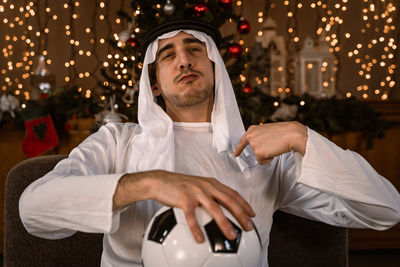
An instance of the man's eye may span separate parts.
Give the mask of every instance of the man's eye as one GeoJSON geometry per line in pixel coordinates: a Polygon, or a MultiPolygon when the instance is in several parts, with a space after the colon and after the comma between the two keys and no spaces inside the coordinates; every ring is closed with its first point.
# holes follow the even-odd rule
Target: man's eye
{"type": "Polygon", "coordinates": [[[174,53],[166,53],[162,58],[162,59],[166,59],[174,55],[172,54],[174,53]]]}
{"type": "Polygon", "coordinates": [[[200,51],[201,51],[201,49],[197,47],[194,47],[190,48],[190,50],[195,52],[200,51]]]}

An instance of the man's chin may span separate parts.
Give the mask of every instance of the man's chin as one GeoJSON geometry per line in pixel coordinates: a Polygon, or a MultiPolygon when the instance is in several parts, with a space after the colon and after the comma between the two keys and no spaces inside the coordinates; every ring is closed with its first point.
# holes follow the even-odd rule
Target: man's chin
{"type": "Polygon", "coordinates": [[[202,103],[208,100],[211,95],[207,94],[204,93],[206,92],[196,92],[198,93],[189,92],[189,93],[178,96],[173,97],[170,102],[177,106],[183,107],[187,107],[197,105],[202,103]]]}

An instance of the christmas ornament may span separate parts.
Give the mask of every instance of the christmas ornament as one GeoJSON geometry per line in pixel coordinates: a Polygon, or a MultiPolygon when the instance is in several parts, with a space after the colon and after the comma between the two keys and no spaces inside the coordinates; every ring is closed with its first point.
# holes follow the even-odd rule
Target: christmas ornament
{"type": "Polygon", "coordinates": [[[231,8],[233,5],[233,0],[220,0],[220,3],[222,7],[227,8],[231,8]]]}
{"type": "Polygon", "coordinates": [[[134,48],[135,47],[138,45],[138,42],[135,35],[133,33],[128,40],[126,42],[127,45],[129,45],[134,48]]]}
{"type": "Polygon", "coordinates": [[[138,85],[139,84],[135,83],[134,87],[128,87],[126,90],[125,94],[122,98],[123,102],[127,104],[133,104],[134,102],[134,95],[138,90],[138,85]]]}
{"type": "Polygon", "coordinates": [[[204,2],[198,2],[200,3],[196,3],[196,5],[194,7],[194,11],[196,16],[199,17],[203,16],[205,12],[209,10],[209,9],[206,3],[204,2]]]}
{"type": "Polygon", "coordinates": [[[247,93],[248,94],[252,93],[252,89],[250,85],[247,85],[243,87],[243,92],[247,93]]]}
{"type": "Polygon", "coordinates": [[[104,118],[103,120],[103,124],[106,124],[110,122],[121,122],[122,120],[118,113],[117,113],[113,110],[107,114],[104,118]]]}
{"type": "Polygon", "coordinates": [[[6,112],[10,113],[11,117],[13,118],[17,117],[15,115],[14,109],[15,111],[19,106],[19,99],[14,96],[10,94],[3,94],[0,99],[0,122],[2,121],[2,117],[4,112],[6,112]]]}
{"type": "MultiPolygon", "coordinates": [[[[126,116],[117,112],[116,111],[116,110],[118,107],[117,103],[116,105],[115,95],[113,95],[110,99],[110,110],[107,110],[103,111],[101,115],[103,116],[102,123],[102,124],[106,124],[110,122],[121,122],[122,120],[122,118],[127,119],[128,119],[126,116]]],[[[107,106],[104,108],[107,109],[107,106]]]]}
{"type": "Polygon", "coordinates": [[[167,0],[166,3],[163,8],[163,12],[167,15],[172,15],[175,11],[175,5],[171,3],[171,0],[167,0]]]}
{"type": "Polygon", "coordinates": [[[55,88],[55,76],[50,74],[49,70],[47,67],[44,55],[41,55],[39,58],[38,64],[34,72],[34,75],[31,76],[31,80],[30,80],[32,88],[31,87],[30,98],[32,100],[39,100],[40,98],[44,98],[43,95],[48,95],[51,91],[51,90],[55,88]]]}
{"type": "Polygon", "coordinates": [[[228,50],[231,55],[235,58],[239,57],[242,51],[242,50],[241,46],[237,43],[233,43],[229,45],[228,50]]]}
{"type": "Polygon", "coordinates": [[[243,18],[241,18],[237,25],[237,29],[240,34],[245,34],[249,33],[250,29],[250,23],[246,20],[243,18]]]}
{"type": "Polygon", "coordinates": [[[24,153],[29,157],[34,157],[39,155],[57,146],[59,141],[53,122],[48,109],[47,105],[33,105],[29,106],[24,110],[23,115],[26,133],[22,143],[22,148],[24,153]]]}
{"type": "Polygon", "coordinates": [[[129,22],[128,25],[128,29],[127,29],[123,31],[118,34],[118,40],[122,43],[126,43],[127,41],[131,36],[134,24],[131,22],[129,22]]]}

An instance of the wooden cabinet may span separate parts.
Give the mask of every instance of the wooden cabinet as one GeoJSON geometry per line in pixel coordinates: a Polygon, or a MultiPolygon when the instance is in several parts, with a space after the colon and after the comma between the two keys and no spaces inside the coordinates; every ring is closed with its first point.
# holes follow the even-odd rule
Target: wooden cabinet
{"type": "MultiPolygon", "coordinates": [[[[400,125],[391,128],[387,131],[384,138],[375,140],[374,149],[367,150],[365,147],[365,140],[361,133],[349,133],[345,135],[332,137],[332,141],[340,146],[357,152],[363,156],[375,169],[379,173],[388,179],[396,188],[400,193],[400,125]]],[[[349,229],[349,249],[400,249],[400,223],[394,227],[385,231],[379,231],[359,229],[349,229]]],[[[392,120],[396,120],[400,122],[400,101],[394,102],[381,102],[371,103],[376,111],[382,113],[384,118],[392,120]]]]}
{"type": "MultiPolygon", "coordinates": [[[[400,126],[396,126],[387,131],[385,138],[375,140],[375,144],[373,149],[367,150],[364,135],[361,133],[350,132],[342,135],[337,135],[330,137],[332,141],[343,148],[349,149],[357,152],[367,159],[372,166],[381,174],[393,183],[396,188],[400,191],[400,126]]],[[[0,169],[0,181],[1,207],[4,205],[4,183],[6,175],[12,166],[26,158],[21,149],[21,145],[24,135],[24,131],[3,125],[0,129],[0,156],[1,160],[0,169]]],[[[383,232],[371,230],[349,230],[349,249],[382,249],[395,248],[400,249],[400,224],[393,228],[383,232]]],[[[71,122],[72,129],[68,135],[60,138],[60,144],[58,148],[49,153],[55,154],[58,153],[62,154],[69,153],[74,147],[85,139],[90,133],[91,120],[80,120],[71,122]]],[[[400,120],[400,101],[398,102],[383,102],[371,103],[377,111],[381,112],[386,119],[400,120]]],[[[0,249],[3,250],[3,209],[1,208],[0,215],[0,249]]]]}
{"type": "MultiPolygon", "coordinates": [[[[365,158],[375,169],[379,173],[390,181],[397,189],[400,193],[400,168],[398,167],[400,162],[400,126],[396,126],[387,131],[384,139],[375,140],[375,144],[373,149],[367,150],[365,147],[365,140],[361,133],[348,133],[344,135],[333,136],[331,140],[340,146],[357,152],[365,158]]],[[[396,226],[386,231],[381,231],[358,229],[349,229],[349,249],[357,250],[364,249],[390,249],[395,248],[400,249],[400,223],[396,226]]]]}

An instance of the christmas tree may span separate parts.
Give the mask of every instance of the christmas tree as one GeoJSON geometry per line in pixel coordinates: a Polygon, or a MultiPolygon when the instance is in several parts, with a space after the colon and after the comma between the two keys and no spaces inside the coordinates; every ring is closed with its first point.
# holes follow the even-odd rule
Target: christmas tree
{"type": "MultiPolygon", "coordinates": [[[[285,88],[288,94],[276,96],[266,95],[265,90],[249,82],[254,71],[259,72],[256,51],[248,51],[252,49],[243,46],[239,36],[250,32],[250,24],[242,15],[233,0],[183,1],[175,1],[167,0],[163,3],[152,1],[132,0],[131,5],[131,12],[120,10],[118,16],[127,22],[128,27],[123,31],[114,35],[114,39],[108,41],[117,52],[114,56],[109,55],[108,60],[103,66],[101,73],[105,80],[98,85],[103,89],[103,97],[110,102],[110,110],[126,115],[129,121],[136,121],[138,84],[142,66],[141,59],[141,42],[148,31],[161,23],[172,20],[193,18],[205,20],[219,28],[227,23],[233,23],[236,27],[236,34],[224,36],[221,43],[220,52],[224,60],[233,85],[241,114],[246,127],[263,122],[291,120],[296,120],[316,130],[332,134],[342,133],[350,130],[364,131],[369,138],[368,146],[372,146],[373,138],[383,136],[383,131],[394,124],[381,119],[367,104],[358,101],[354,98],[338,99],[334,97],[327,99],[318,99],[306,94],[300,96],[292,94],[292,88],[285,88]]],[[[272,65],[267,55],[262,57],[265,76],[269,75],[272,65]]]]}
{"type": "MultiPolygon", "coordinates": [[[[137,85],[142,66],[140,60],[141,56],[140,52],[141,46],[141,42],[148,31],[163,22],[179,19],[187,19],[192,18],[201,19],[210,23],[219,28],[226,23],[234,23],[237,29],[237,35],[250,33],[250,24],[235,9],[233,5],[233,0],[185,1],[171,1],[167,0],[164,4],[160,4],[159,1],[141,1],[133,0],[131,4],[133,16],[130,16],[127,12],[120,10],[118,14],[120,18],[128,22],[128,28],[115,36],[110,42],[114,49],[118,51],[121,56],[113,59],[102,71],[105,81],[99,85],[104,89],[104,95],[107,99],[115,94],[116,98],[115,107],[118,107],[118,112],[127,115],[132,122],[136,120],[136,110],[135,99],[137,96],[137,85]]],[[[247,85],[246,80],[243,74],[247,66],[248,58],[248,54],[239,42],[235,41],[238,36],[233,35],[223,36],[220,49],[221,54],[226,64],[234,88],[243,107],[242,114],[251,114],[251,110],[247,110],[245,106],[250,106],[251,99],[255,93],[253,89],[247,85]]],[[[251,121],[255,120],[252,116],[248,116],[251,121]]]]}

